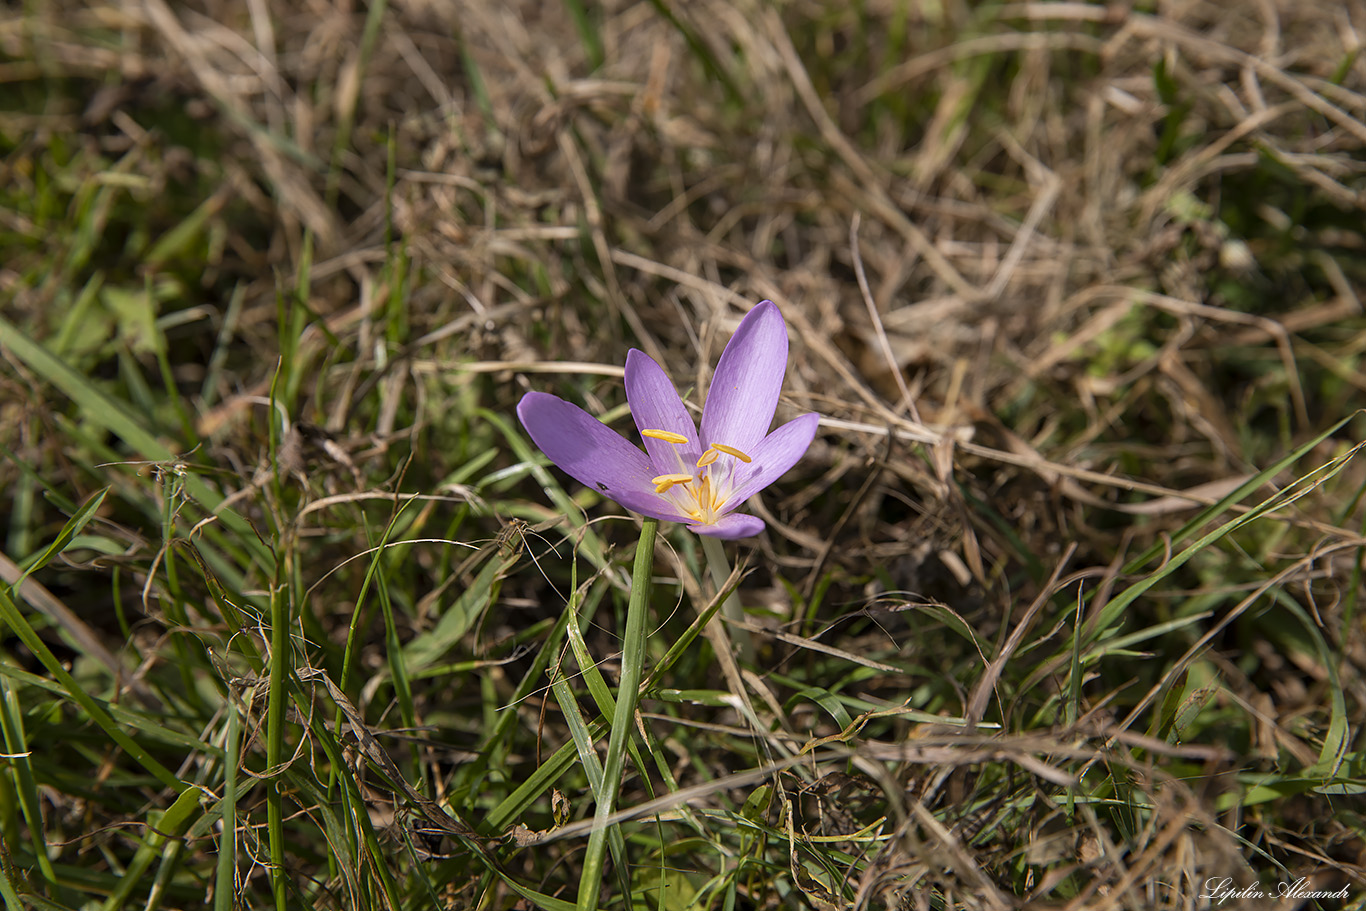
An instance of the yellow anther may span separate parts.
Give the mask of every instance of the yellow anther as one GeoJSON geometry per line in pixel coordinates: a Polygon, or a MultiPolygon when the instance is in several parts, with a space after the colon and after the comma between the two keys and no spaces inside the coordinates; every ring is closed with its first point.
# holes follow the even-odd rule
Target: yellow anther
{"type": "Polygon", "coordinates": [[[696,463],[699,468],[707,466],[715,462],[719,457],[720,451],[714,448],[709,448],[704,452],[696,463]]]}
{"type": "Polygon", "coordinates": [[[658,476],[652,479],[651,483],[655,485],[656,492],[661,494],[665,493],[675,485],[687,483],[693,479],[693,476],[689,474],[670,474],[658,476]]]}
{"type": "Polygon", "coordinates": [[[739,459],[743,462],[748,463],[752,462],[752,459],[749,455],[738,449],[724,444],[712,443],[710,449],[718,451],[732,456],[739,459]]]}
{"type": "Polygon", "coordinates": [[[673,444],[683,444],[688,442],[687,436],[667,430],[647,429],[642,431],[642,436],[661,440],[673,444]]]}

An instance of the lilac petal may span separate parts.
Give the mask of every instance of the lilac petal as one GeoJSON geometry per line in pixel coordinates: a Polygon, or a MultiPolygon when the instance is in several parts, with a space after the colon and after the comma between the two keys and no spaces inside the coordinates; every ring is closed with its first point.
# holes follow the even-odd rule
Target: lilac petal
{"type": "Polygon", "coordinates": [[[672,504],[657,494],[652,483],[653,467],[647,456],[614,431],[579,407],[550,394],[529,391],[516,406],[519,419],[531,438],[552,462],[580,483],[599,491],[634,512],[668,521],[687,522],[692,520],[678,514],[672,504]]]}
{"type": "Polygon", "coordinates": [[[631,349],[627,357],[625,371],[625,388],[634,421],[641,432],[651,429],[671,431],[687,437],[687,444],[672,444],[665,441],[643,436],[643,441],[653,463],[655,474],[660,475],[692,471],[702,451],[694,422],[665,372],[653,359],[639,350],[631,349]]]}
{"type": "Polygon", "coordinates": [[[772,421],[787,363],[788,343],[786,327],[778,308],[770,301],[762,301],[745,316],[723,352],[711,381],[703,411],[701,431],[704,444],[719,443],[735,447],[747,453],[763,439],[772,421]]]}
{"type": "Polygon", "coordinates": [[[784,424],[766,437],[750,451],[752,460],[729,502],[741,503],[778,479],[799,460],[811,444],[819,423],[819,414],[809,413],[784,424]]]}
{"type": "Polygon", "coordinates": [[[742,513],[731,513],[721,517],[716,524],[695,524],[686,526],[692,531],[698,534],[727,539],[747,537],[759,534],[765,527],[764,521],[754,516],[742,513]]]}

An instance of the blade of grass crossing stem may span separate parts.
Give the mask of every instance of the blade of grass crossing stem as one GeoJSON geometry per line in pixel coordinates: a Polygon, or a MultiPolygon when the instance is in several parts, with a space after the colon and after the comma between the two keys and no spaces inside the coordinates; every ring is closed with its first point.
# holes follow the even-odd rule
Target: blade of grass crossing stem
{"type": "MultiPolygon", "coordinates": [[[[577,617],[579,597],[577,591],[566,612],[569,616],[567,635],[582,677],[601,715],[605,718],[614,717],[616,702],[596,663],[592,660],[577,617]]],[[[649,780],[649,773],[637,744],[633,740],[627,744],[629,753],[651,798],[655,796],[649,780]]],[[[645,744],[667,784],[673,789],[677,789],[667,761],[663,761],[648,739],[645,744]]],[[[624,881],[623,885],[629,893],[629,881],[624,881]]],[[[637,690],[643,692],[645,688],[641,686],[637,690]]],[[[595,794],[599,787],[594,783],[595,794]]],[[[596,762],[596,752],[592,754],[596,762]]],[[[614,859],[618,855],[614,849],[614,859]]]]}
{"type": "Polygon", "coordinates": [[[234,911],[236,884],[236,837],[238,766],[241,741],[241,720],[236,704],[231,702],[227,707],[225,743],[223,798],[220,807],[222,821],[214,891],[214,911],[234,911]]]}
{"type": "MultiPolygon", "coordinates": [[[[567,629],[568,638],[585,683],[604,719],[615,715],[615,699],[597,666],[592,660],[574,610],[566,611],[570,619],[567,629]]],[[[679,787],[666,758],[662,756],[648,730],[645,730],[646,748],[655,762],[655,767],[670,792],[678,791],[679,787]]],[[[650,790],[649,797],[654,797],[644,760],[637,745],[633,741],[627,746],[633,761],[641,774],[642,781],[650,790]]],[[[689,807],[683,805],[678,809],[682,816],[703,838],[709,836],[689,807]]],[[[642,693],[650,691],[650,683],[660,673],[657,666],[638,689],[642,693]]],[[[710,619],[719,607],[720,602],[716,601],[705,613],[704,621],[710,619]]]]}
{"type": "MultiPolygon", "coordinates": [[[[576,699],[563,673],[558,668],[553,671],[552,691],[561,708],[567,726],[596,801],[600,802],[604,799],[603,782],[603,770],[586,722],[581,713],[576,699]]],[[[624,840],[619,827],[613,826],[608,833],[608,843],[619,875],[624,876],[627,870],[624,840]]],[[[629,879],[623,879],[624,894],[629,894],[629,879]]]]}
{"type": "MultiPolygon", "coordinates": [[[[571,605],[569,622],[567,628],[567,637],[584,681],[602,717],[610,719],[615,717],[616,709],[616,700],[611,694],[610,690],[597,665],[592,659],[574,612],[574,606],[571,605]]],[[[636,744],[632,741],[628,745],[628,749],[642,776],[647,774],[636,744]]]]}
{"type": "MultiPolygon", "coordinates": [[[[612,814],[621,781],[627,744],[632,736],[634,716],[645,655],[646,623],[649,611],[654,546],[658,528],[658,519],[646,518],[643,522],[633,564],[631,589],[628,604],[622,656],[620,681],[604,767],[603,790],[595,809],[595,823],[589,839],[577,901],[578,911],[596,911],[603,867],[608,820],[612,814]]],[[[627,893],[622,900],[630,901],[627,893]]]]}

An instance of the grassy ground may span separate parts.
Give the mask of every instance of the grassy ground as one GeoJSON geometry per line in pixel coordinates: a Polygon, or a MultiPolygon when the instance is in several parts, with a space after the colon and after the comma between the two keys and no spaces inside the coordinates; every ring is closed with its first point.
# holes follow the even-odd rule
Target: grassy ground
{"type": "Polygon", "coordinates": [[[699,402],[718,352],[748,306],[771,297],[788,317],[793,348],[781,418],[814,409],[825,419],[807,458],[763,496],[764,536],[728,546],[758,654],[730,668],[697,618],[716,604],[694,535],[665,525],[658,541],[645,681],[600,906],[668,909],[1361,907],[1366,901],[1366,650],[1361,601],[1366,254],[1366,5],[1332,0],[1244,3],[613,2],[50,2],[0,11],[0,572],[1,892],[8,908],[571,908],[576,901],[615,686],[637,520],[545,465],[512,414],[525,390],[552,391],[628,427],[620,375],[628,347],[644,348],[699,402]]]}

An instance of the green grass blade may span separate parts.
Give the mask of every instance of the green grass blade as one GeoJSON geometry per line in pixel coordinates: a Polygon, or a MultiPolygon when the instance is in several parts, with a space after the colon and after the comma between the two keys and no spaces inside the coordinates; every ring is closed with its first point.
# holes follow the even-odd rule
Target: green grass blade
{"type": "MultiPolygon", "coordinates": [[[[1110,632],[1127,607],[1158,583],[1172,574],[1196,554],[1238,529],[1289,505],[1312,489],[1319,482],[1312,480],[1324,469],[1317,469],[1308,476],[1300,479],[1284,491],[1278,491],[1247,512],[1233,518],[1195,540],[1192,544],[1175,555],[1161,567],[1126,589],[1105,605],[1082,633],[1088,646],[1094,644],[1099,637],[1110,632]]],[[[1344,418],[1267,469],[1261,472],[1216,506],[1233,504],[1232,497],[1245,495],[1292,465],[1352,419],[1344,418]]],[[[1216,515],[1213,506],[1186,526],[1194,531],[1202,517],[1216,515]]],[[[1141,565],[1139,560],[1129,566],[1141,565]]]]}
{"type": "Polygon", "coordinates": [[[202,803],[204,796],[199,789],[191,787],[183,790],[165,811],[151,815],[142,841],[124,872],[117,887],[103,905],[103,911],[115,911],[127,903],[152,863],[162,852],[163,847],[169,842],[179,839],[203,810],[202,803]]]}
{"type": "Polygon", "coordinates": [[[220,807],[222,826],[219,840],[214,892],[214,911],[234,911],[236,902],[237,850],[236,830],[237,824],[238,779],[241,745],[241,719],[235,703],[227,707],[225,743],[223,796],[220,807]]]}
{"type": "MultiPolygon", "coordinates": [[[[73,401],[87,419],[119,437],[143,459],[158,462],[174,462],[177,456],[147,430],[129,413],[124,405],[95,388],[86,377],[66,364],[41,345],[31,340],[14,325],[0,317],[0,346],[7,348],[31,369],[73,401]]],[[[273,567],[274,559],[248,522],[231,509],[218,509],[225,498],[193,472],[185,472],[184,483],[188,494],[205,510],[216,513],[224,525],[238,536],[262,568],[273,567]]]]}
{"type": "Polygon", "coordinates": [[[136,741],[127,735],[102,707],[77,682],[37,634],[20,611],[8,592],[0,587],[0,619],[12,630],[58,682],[68,696],[84,709],[88,716],[107,733],[112,740],[165,786],[178,793],[188,787],[136,741]]]}
{"type": "Polygon", "coordinates": [[[284,755],[285,709],[288,700],[292,663],[291,623],[292,612],[287,588],[283,579],[277,577],[271,591],[270,634],[270,653],[266,731],[266,767],[272,779],[267,784],[268,836],[272,867],[271,872],[273,894],[277,911],[287,911],[287,888],[283,823],[284,778],[281,767],[284,755]]]}
{"type": "MultiPolygon", "coordinates": [[[[42,812],[42,806],[33,772],[32,758],[23,725],[21,712],[17,696],[8,678],[0,678],[0,720],[3,724],[4,744],[9,763],[17,780],[20,805],[41,875],[54,888],[58,883],[48,853],[46,838],[47,827],[42,812]]],[[[52,897],[60,901],[61,897],[59,892],[52,897]]]]}

